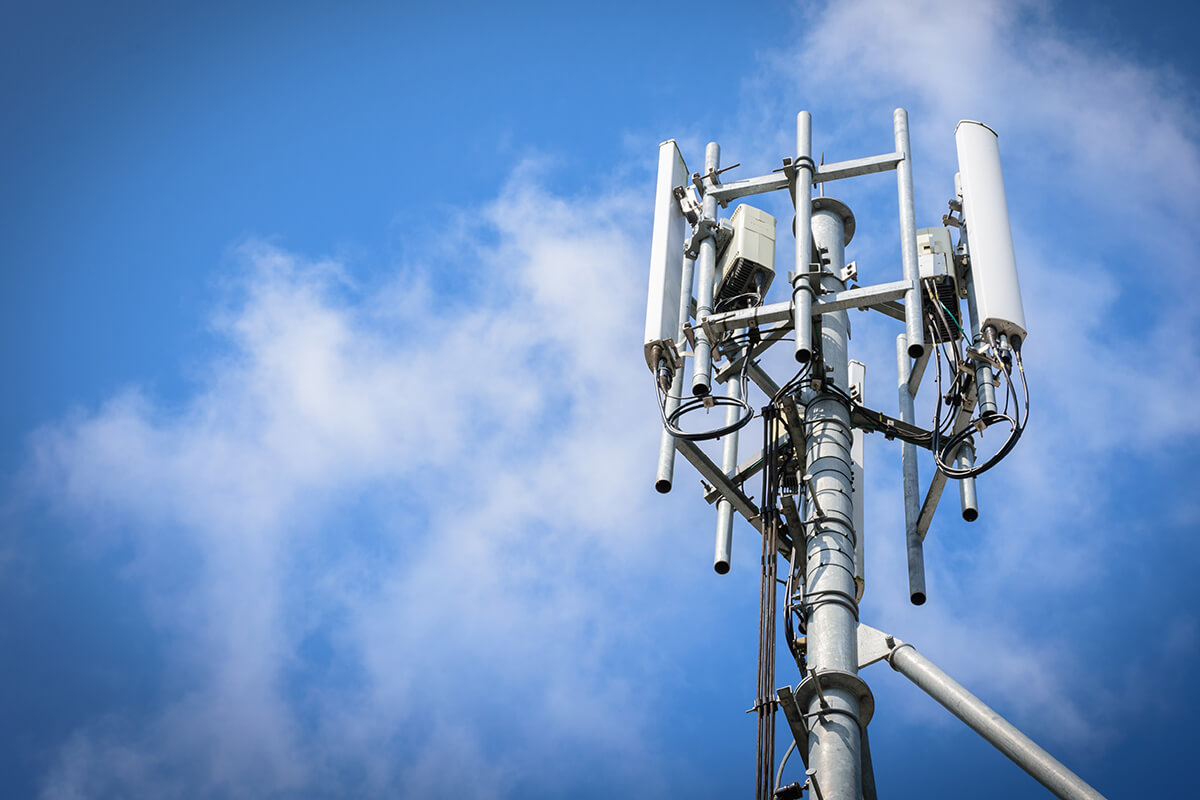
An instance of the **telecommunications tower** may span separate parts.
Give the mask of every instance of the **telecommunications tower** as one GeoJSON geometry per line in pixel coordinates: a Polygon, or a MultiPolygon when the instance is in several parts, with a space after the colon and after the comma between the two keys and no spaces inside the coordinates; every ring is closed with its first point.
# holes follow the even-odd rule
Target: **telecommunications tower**
{"type": "Polygon", "coordinates": [[[718,143],[707,144],[702,171],[690,173],[674,140],[659,147],[644,355],[657,389],[663,428],[656,479],[658,492],[671,491],[676,451],[694,465],[717,512],[714,570],[729,572],[735,511],[762,535],[758,673],[756,798],[799,798],[806,790],[812,800],[874,800],[876,796],[867,732],[875,701],[859,670],[884,659],[1060,798],[1103,800],[1096,791],[905,642],[858,621],[863,585],[863,436],[874,431],[900,443],[910,602],[926,602],[923,542],[948,480],[957,481],[963,520],[977,519],[976,478],[1007,456],[1020,437],[1028,417],[1028,394],[1021,354],[1026,328],[1001,170],[997,134],[982,122],[962,121],[955,130],[959,170],[948,212],[936,227],[916,228],[908,113],[894,111],[894,152],[834,163],[814,164],[810,113],[798,113],[796,152],[771,174],[723,183],[718,143]],[[902,274],[897,280],[858,287],[857,263],[845,260],[857,223],[849,207],[824,193],[824,184],[885,171],[897,172],[902,274]],[[865,365],[849,359],[849,308],[868,309],[897,320],[897,416],[865,406],[865,365]],[[782,189],[794,205],[795,265],[787,276],[788,300],[765,302],[775,276],[776,218],[740,201],[727,219],[717,214],[738,200],[782,189]],[[775,686],[776,622],[782,616],[787,646],[801,674],[797,685],[775,686]],[[929,428],[918,423],[914,400],[931,360],[937,394],[929,428]],[[780,384],[760,361],[769,347],[790,340],[794,360],[780,384]],[[783,712],[794,741],[778,765],[774,753],[776,710],[783,712]],[[758,418],[762,437],[749,458],[739,462],[739,437],[758,418]],[[922,497],[918,473],[918,447],[931,452],[936,469],[922,497]],[[804,764],[804,779],[784,781],[785,767],[794,750],[804,764]],[[725,412],[720,427],[701,429],[708,413],[719,406],[725,412]],[[702,448],[705,441],[719,441],[719,463],[702,448]],[[752,386],[767,399],[757,410],[750,396],[752,386]],[[784,584],[782,614],[777,613],[777,583],[784,584]]]}

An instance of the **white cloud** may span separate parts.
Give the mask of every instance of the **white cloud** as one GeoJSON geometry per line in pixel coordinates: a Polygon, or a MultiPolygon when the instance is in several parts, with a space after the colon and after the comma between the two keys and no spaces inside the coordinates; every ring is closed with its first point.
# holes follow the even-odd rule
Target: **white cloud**
{"type": "Polygon", "coordinates": [[[494,203],[478,211],[477,232],[458,240],[458,262],[403,269],[390,286],[359,288],[342,264],[309,261],[262,242],[249,242],[236,253],[245,270],[213,328],[228,347],[184,406],[167,409],[133,388],[96,410],[46,428],[34,438],[39,486],[85,529],[100,526],[131,543],[161,625],[181,647],[172,655],[186,667],[187,688],[152,725],[157,736],[136,739],[102,727],[78,731],[46,785],[47,797],[69,797],[97,784],[135,792],[144,771],[118,770],[96,752],[130,752],[166,771],[190,767],[211,790],[243,796],[322,782],[347,765],[363,770],[362,791],[388,794],[399,784],[422,796],[500,796],[558,761],[568,777],[571,751],[618,751],[635,774],[650,763],[637,745],[643,714],[628,686],[653,659],[632,657],[620,673],[609,668],[622,643],[648,637],[655,613],[632,614],[645,595],[613,588],[650,573],[666,545],[640,525],[657,437],[637,335],[642,289],[641,199],[612,194],[576,200],[550,196],[522,169],[494,203]],[[317,679],[292,687],[288,676],[307,668],[299,648],[313,633],[328,637],[336,666],[359,677],[348,685],[317,679]],[[356,532],[352,498],[366,495],[381,533],[356,532]],[[451,297],[437,294],[432,269],[456,269],[467,285],[451,297]],[[154,580],[158,568],[194,558],[192,577],[181,584],[154,580]],[[508,728],[499,755],[480,743],[477,725],[508,728]],[[387,746],[399,736],[416,747],[406,755],[387,746]],[[446,770],[466,758],[472,769],[446,770]]]}

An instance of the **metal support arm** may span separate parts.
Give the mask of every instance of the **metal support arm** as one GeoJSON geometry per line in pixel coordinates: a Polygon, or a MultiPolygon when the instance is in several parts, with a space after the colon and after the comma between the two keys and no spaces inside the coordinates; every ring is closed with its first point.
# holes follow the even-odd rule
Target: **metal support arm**
{"type": "Polygon", "coordinates": [[[921,654],[912,645],[861,623],[858,632],[860,668],[885,658],[893,669],[902,674],[967,725],[1055,795],[1063,800],[1105,800],[1103,796],[1046,751],[921,654]]]}
{"type": "MultiPolygon", "coordinates": [[[[821,183],[896,169],[897,165],[904,159],[902,154],[893,152],[885,154],[816,166],[813,183],[821,183]]],[[[721,185],[709,190],[709,194],[714,196],[723,207],[733,200],[743,197],[776,191],[788,188],[790,182],[787,174],[781,171],[767,175],[745,179],[721,185]]]]}
{"type": "MultiPolygon", "coordinates": [[[[879,306],[902,298],[911,286],[907,281],[897,281],[888,283],[833,292],[822,296],[811,304],[812,317],[852,308],[866,309],[879,306]]],[[[739,328],[752,327],[790,321],[793,313],[793,302],[785,301],[772,304],[706,316],[703,326],[710,338],[714,339],[724,332],[739,328]]]]}

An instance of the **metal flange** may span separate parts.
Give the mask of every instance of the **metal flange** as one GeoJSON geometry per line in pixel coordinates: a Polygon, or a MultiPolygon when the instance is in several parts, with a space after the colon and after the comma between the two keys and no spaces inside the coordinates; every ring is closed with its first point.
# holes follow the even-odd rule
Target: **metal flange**
{"type": "Polygon", "coordinates": [[[859,713],[858,720],[860,727],[865,729],[873,715],[875,706],[873,695],[865,681],[855,673],[839,670],[826,670],[819,673],[810,673],[801,683],[794,693],[797,707],[806,714],[813,698],[818,696],[818,681],[821,693],[829,689],[840,689],[848,692],[857,698],[859,705],[859,713]]]}
{"type": "Polygon", "coordinates": [[[841,217],[844,227],[844,244],[849,245],[855,231],[855,217],[847,205],[832,197],[820,196],[812,199],[812,208],[813,212],[825,210],[832,211],[841,217]]]}

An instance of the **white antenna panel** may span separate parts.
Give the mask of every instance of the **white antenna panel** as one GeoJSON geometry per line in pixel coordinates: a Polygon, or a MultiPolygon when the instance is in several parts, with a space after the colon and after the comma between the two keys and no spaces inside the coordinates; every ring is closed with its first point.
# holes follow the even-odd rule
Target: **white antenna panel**
{"type": "Polygon", "coordinates": [[[960,121],[955,132],[963,196],[963,212],[967,229],[971,269],[977,306],[982,328],[994,326],[999,333],[1025,338],[1026,328],[999,155],[997,134],[986,125],[973,121],[960,121]]]}
{"type": "Polygon", "coordinates": [[[644,351],[647,363],[651,370],[658,369],[651,356],[654,346],[665,341],[674,342],[679,333],[684,251],[684,241],[689,227],[673,191],[676,186],[686,185],[688,177],[687,167],[674,139],[660,143],[658,169],[655,191],[644,351]]]}

